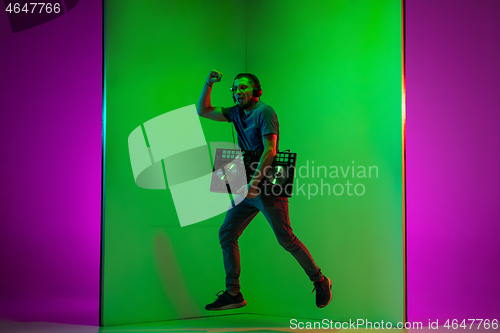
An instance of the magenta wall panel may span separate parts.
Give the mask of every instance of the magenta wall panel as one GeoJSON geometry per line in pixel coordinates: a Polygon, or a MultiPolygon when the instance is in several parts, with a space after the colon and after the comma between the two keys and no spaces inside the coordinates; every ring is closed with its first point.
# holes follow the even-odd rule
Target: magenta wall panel
{"type": "Polygon", "coordinates": [[[438,319],[441,325],[447,319],[500,318],[500,284],[498,280],[500,259],[500,136],[500,0],[407,0],[406,5],[407,170],[408,310],[409,320],[425,321],[438,319]]]}
{"type": "Polygon", "coordinates": [[[98,324],[100,216],[101,162],[101,68],[102,60],[101,43],[101,0],[83,0],[67,13],[40,25],[13,34],[2,2],[0,17],[0,106],[2,121],[0,136],[1,175],[0,200],[0,318],[24,321],[49,321],[88,324],[98,324]]]}

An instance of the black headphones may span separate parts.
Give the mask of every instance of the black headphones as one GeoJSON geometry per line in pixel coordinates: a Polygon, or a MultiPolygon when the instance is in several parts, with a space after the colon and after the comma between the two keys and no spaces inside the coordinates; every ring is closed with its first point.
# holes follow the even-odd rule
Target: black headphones
{"type": "MultiPolygon", "coordinates": [[[[247,76],[250,76],[254,82],[252,94],[252,97],[256,97],[258,98],[262,95],[262,91],[260,83],[258,79],[255,75],[248,73],[241,73],[237,75],[233,81],[239,78],[247,76]]],[[[233,88],[231,89],[232,93],[233,100],[236,104],[236,98],[234,97],[234,93],[233,88]]]]}

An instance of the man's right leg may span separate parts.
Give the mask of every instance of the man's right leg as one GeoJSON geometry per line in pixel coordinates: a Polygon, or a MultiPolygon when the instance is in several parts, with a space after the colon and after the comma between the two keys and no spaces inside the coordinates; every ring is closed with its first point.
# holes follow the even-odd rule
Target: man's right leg
{"type": "Polygon", "coordinates": [[[210,311],[217,310],[225,310],[243,307],[247,304],[240,291],[239,279],[240,271],[240,256],[239,252],[238,239],[244,230],[259,211],[253,204],[251,199],[246,198],[236,206],[228,211],[223,224],[220,229],[219,234],[220,243],[222,248],[226,277],[226,291],[222,291],[217,294],[218,297],[216,301],[207,305],[205,309],[210,311]]]}
{"type": "Polygon", "coordinates": [[[219,239],[223,253],[223,257],[226,276],[226,291],[231,294],[234,295],[238,294],[240,290],[239,278],[241,269],[240,262],[240,255],[238,243],[238,240],[244,230],[252,220],[260,211],[254,206],[252,199],[245,198],[243,201],[226,213],[225,219],[219,231],[219,239]]]}

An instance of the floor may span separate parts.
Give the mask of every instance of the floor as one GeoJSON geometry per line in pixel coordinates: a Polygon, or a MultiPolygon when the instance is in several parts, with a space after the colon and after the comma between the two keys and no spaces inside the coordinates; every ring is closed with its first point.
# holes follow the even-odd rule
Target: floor
{"type": "MultiPolygon", "coordinates": [[[[138,324],[102,327],[39,322],[31,322],[25,323],[9,321],[0,321],[0,332],[5,333],[95,333],[148,332],[167,332],[190,333],[202,333],[207,332],[212,333],[219,332],[223,333],[238,332],[257,332],[261,333],[270,332],[330,332],[345,331],[349,329],[335,328],[335,322],[328,324],[324,323],[322,328],[318,320],[306,319],[299,319],[291,325],[290,318],[271,316],[248,314],[207,317],[182,320],[176,320],[138,324]],[[300,330],[298,324],[300,321],[304,325],[314,325],[314,321],[318,322],[316,328],[305,326],[300,330]]],[[[410,333],[427,332],[431,330],[425,326],[424,328],[403,330],[394,328],[389,331],[396,333],[403,331],[410,333]]],[[[492,333],[499,332],[499,330],[486,330],[468,329],[467,333],[476,332],[485,332],[492,333]]],[[[441,326],[437,329],[432,329],[434,333],[451,332],[446,328],[441,326]]],[[[356,330],[361,333],[370,331],[381,331],[381,329],[373,329],[360,328],[356,330]]],[[[340,327],[340,322],[336,325],[340,327]]]]}

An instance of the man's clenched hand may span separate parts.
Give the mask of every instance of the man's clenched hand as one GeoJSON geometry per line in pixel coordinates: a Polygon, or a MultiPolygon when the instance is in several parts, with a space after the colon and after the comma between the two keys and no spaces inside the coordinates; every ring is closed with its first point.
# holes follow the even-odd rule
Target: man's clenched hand
{"type": "Polygon", "coordinates": [[[210,85],[211,85],[216,82],[220,82],[222,78],[223,74],[218,71],[215,70],[211,70],[208,75],[207,79],[207,83],[210,85]]]}

